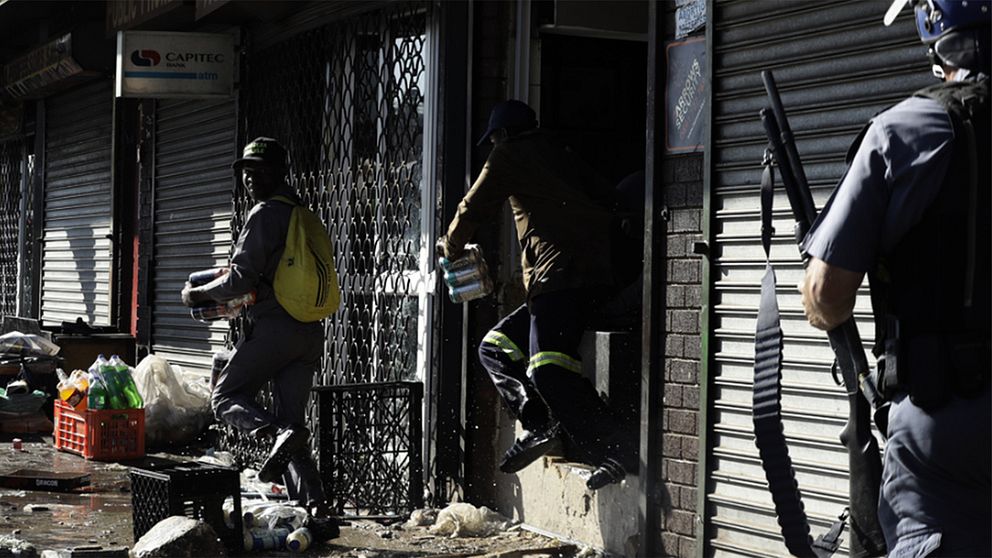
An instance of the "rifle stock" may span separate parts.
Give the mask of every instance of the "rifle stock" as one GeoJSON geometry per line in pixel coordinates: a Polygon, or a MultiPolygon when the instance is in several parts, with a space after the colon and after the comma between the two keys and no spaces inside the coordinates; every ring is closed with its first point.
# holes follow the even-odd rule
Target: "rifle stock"
{"type": "MultiPolygon", "coordinates": [[[[841,443],[846,447],[849,457],[849,518],[852,532],[851,557],[883,556],[886,548],[877,513],[882,467],[878,443],[871,431],[871,411],[869,403],[859,389],[861,375],[868,375],[869,369],[862,342],[853,317],[827,334],[836,359],[835,364],[840,371],[850,408],[848,421],[840,436],[841,443]]],[[[816,211],[797,149],[772,73],[763,70],[762,78],[771,106],[771,112],[766,109],[761,110],[761,119],[788,198],[796,224],[796,242],[801,242],[815,220],[816,211]]],[[[808,255],[799,252],[804,261],[808,260],[808,255]]]]}

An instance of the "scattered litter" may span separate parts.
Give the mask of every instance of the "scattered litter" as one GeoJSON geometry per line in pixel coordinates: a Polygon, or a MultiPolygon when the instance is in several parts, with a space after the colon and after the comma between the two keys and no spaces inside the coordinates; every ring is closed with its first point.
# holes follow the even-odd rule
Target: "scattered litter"
{"type": "Polygon", "coordinates": [[[60,347],[56,344],[36,334],[27,334],[17,331],[13,331],[0,336],[0,353],[39,356],[52,356],[56,354],[60,351],[60,347]]]}
{"type": "Polygon", "coordinates": [[[194,439],[212,420],[209,402],[210,396],[209,386],[204,382],[185,375],[181,367],[172,365],[165,359],[156,355],[147,355],[135,368],[133,374],[135,383],[144,401],[146,443],[155,446],[182,443],[194,439]]]}
{"type": "Polygon", "coordinates": [[[17,470],[0,474],[0,487],[33,490],[58,491],[70,491],[90,484],[90,475],[86,473],[60,472],[30,469],[19,469],[17,470]]]}
{"type": "Polygon", "coordinates": [[[432,534],[454,538],[461,537],[485,537],[504,530],[512,524],[510,520],[484,506],[477,508],[471,504],[465,503],[452,503],[439,512],[435,523],[429,530],[432,534]]]}
{"type": "Polygon", "coordinates": [[[409,529],[417,527],[428,526],[432,525],[437,520],[438,510],[431,508],[425,508],[423,509],[418,509],[411,512],[410,518],[403,524],[404,528],[409,529]]]}
{"type": "Polygon", "coordinates": [[[37,550],[35,546],[30,543],[10,535],[2,535],[0,538],[0,554],[7,555],[5,551],[9,551],[11,556],[33,556],[37,555],[37,550]]]}
{"type": "Polygon", "coordinates": [[[601,551],[592,547],[588,546],[581,546],[573,558],[604,558],[606,555],[601,551]]]}
{"type": "Polygon", "coordinates": [[[204,455],[199,457],[196,461],[207,464],[225,467],[231,467],[235,465],[235,460],[232,453],[224,451],[216,451],[210,448],[204,455]]]}

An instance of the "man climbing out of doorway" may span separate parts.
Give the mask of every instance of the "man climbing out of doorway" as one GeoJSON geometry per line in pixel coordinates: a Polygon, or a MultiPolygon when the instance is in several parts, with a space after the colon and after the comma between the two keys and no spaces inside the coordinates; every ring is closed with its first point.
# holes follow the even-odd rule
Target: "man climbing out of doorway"
{"type": "Polygon", "coordinates": [[[216,418],[258,439],[273,441],[272,449],[257,475],[264,482],[283,481],[291,498],[296,500],[310,512],[309,524],[316,537],[323,541],[338,536],[337,522],[326,516],[326,497],[319,473],[311,456],[305,413],[314,375],[323,352],[324,331],[320,321],[306,323],[297,321],[276,300],[273,285],[277,268],[285,246],[293,205],[272,197],[279,196],[299,204],[299,198],[285,179],[288,168],[287,151],[274,138],[258,137],[245,147],[241,158],[232,164],[256,204],[249,213],[236,245],[228,273],[203,286],[193,288],[188,282],[182,292],[182,301],[189,307],[201,302],[231,300],[252,291],[256,291],[256,302],[248,307],[245,334],[239,341],[227,364],[220,372],[212,392],[211,403],[216,418]],[[270,380],[274,405],[270,412],[255,401],[257,393],[270,380]]]}
{"type": "MultiPolygon", "coordinates": [[[[992,402],[990,398],[992,286],[990,142],[989,82],[992,39],[992,5],[988,1],[914,0],[917,27],[941,83],[925,88],[873,118],[853,145],[848,169],[802,246],[811,257],[800,289],[807,317],[813,326],[829,331],[852,316],[856,294],[866,272],[869,278],[876,333],[877,376],[867,379],[889,404],[887,433],[878,516],[891,557],[958,556],[991,556],[992,548],[992,402]]],[[[896,0],[885,17],[888,25],[908,2],[896,0]]]]}
{"type": "Polygon", "coordinates": [[[611,188],[577,156],[538,127],[535,112],[523,102],[512,100],[497,104],[491,114],[488,127],[478,144],[490,139],[494,146],[479,177],[460,203],[454,217],[439,245],[447,258],[457,259],[479,225],[495,220],[505,200],[510,202],[521,250],[523,280],[528,300],[490,330],[479,347],[479,356],[507,407],[527,431],[508,449],[499,466],[504,473],[517,472],[554,447],[562,432],[573,444],[581,460],[598,467],[586,483],[593,490],[623,479],[627,471],[637,470],[633,436],[624,431],[590,382],[581,375],[578,347],[590,313],[598,301],[609,295],[614,283],[610,252],[611,213],[607,201],[597,201],[609,195],[611,188]]]}

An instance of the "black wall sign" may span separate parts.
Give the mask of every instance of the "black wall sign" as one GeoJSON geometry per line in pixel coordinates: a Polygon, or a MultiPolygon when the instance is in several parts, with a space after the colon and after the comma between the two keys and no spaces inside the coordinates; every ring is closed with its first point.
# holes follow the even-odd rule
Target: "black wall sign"
{"type": "Polygon", "coordinates": [[[666,45],[667,73],[666,100],[666,152],[671,153],[697,152],[703,150],[704,130],[708,124],[705,111],[706,93],[706,43],[704,37],[694,37],[683,41],[672,42],[666,45]]]}

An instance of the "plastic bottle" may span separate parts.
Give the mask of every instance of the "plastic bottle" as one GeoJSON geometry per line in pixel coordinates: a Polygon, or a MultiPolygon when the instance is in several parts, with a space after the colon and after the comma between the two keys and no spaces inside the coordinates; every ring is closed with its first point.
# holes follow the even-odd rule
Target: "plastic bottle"
{"type": "Polygon", "coordinates": [[[127,404],[128,408],[135,409],[143,408],[143,400],[138,390],[131,373],[130,368],[126,362],[117,355],[112,355],[111,359],[107,363],[113,367],[117,376],[118,380],[122,387],[122,392],[127,404]]]}
{"type": "Polygon", "coordinates": [[[256,297],[255,291],[250,292],[226,302],[211,302],[204,305],[196,306],[190,309],[191,316],[195,319],[204,322],[209,322],[221,319],[229,319],[237,316],[243,307],[254,304],[256,297]]]}
{"type": "Polygon", "coordinates": [[[127,408],[127,402],[123,395],[123,391],[118,380],[116,371],[103,354],[100,354],[89,370],[90,374],[103,383],[106,390],[105,400],[106,404],[104,408],[117,410],[127,408]]]}
{"type": "Polygon", "coordinates": [[[252,519],[252,526],[272,529],[284,527],[291,529],[296,529],[302,526],[308,515],[303,508],[282,503],[275,506],[267,507],[254,511],[252,519]]]}
{"type": "Polygon", "coordinates": [[[295,553],[305,552],[312,542],[312,536],[309,529],[302,527],[295,530],[287,536],[286,543],[287,549],[295,553]]]}
{"type": "Polygon", "coordinates": [[[243,503],[242,508],[242,515],[243,525],[245,528],[256,527],[264,527],[264,523],[255,520],[265,509],[282,505],[284,505],[280,502],[263,501],[261,502],[243,503]]]}
{"type": "Polygon", "coordinates": [[[106,385],[98,373],[91,373],[89,379],[89,387],[87,397],[87,404],[89,409],[96,410],[103,410],[107,408],[107,396],[108,390],[106,385]]]}
{"type": "Polygon", "coordinates": [[[244,538],[245,551],[273,550],[283,548],[290,533],[289,529],[284,528],[268,529],[255,527],[245,531],[244,538]]]}
{"type": "Polygon", "coordinates": [[[60,367],[55,370],[59,379],[57,386],[60,399],[68,405],[78,410],[85,410],[86,406],[86,397],[85,390],[81,391],[79,389],[60,367]]]}

